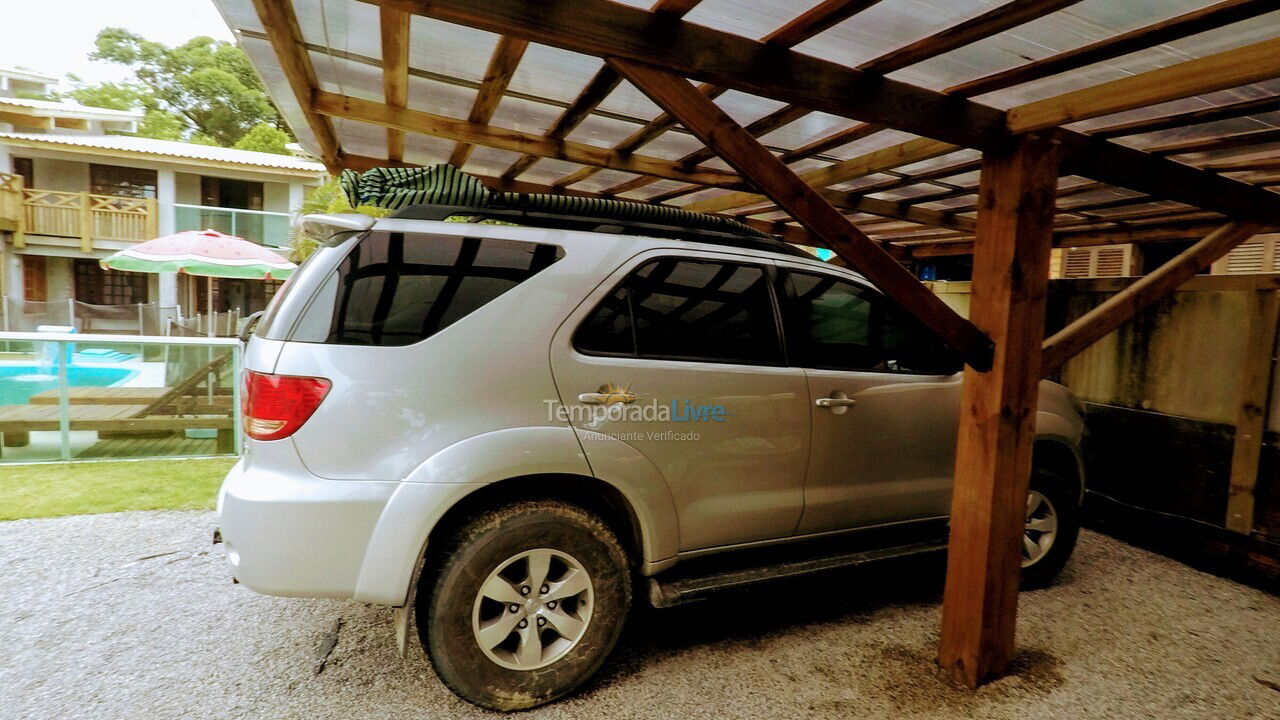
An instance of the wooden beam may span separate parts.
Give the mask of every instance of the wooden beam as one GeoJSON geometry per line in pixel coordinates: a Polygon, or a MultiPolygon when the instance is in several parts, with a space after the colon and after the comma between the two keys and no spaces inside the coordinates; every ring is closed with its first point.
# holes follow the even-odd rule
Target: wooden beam
{"type": "MultiPolygon", "coordinates": [[[[549,128],[545,136],[549,139],[562,139],[575,129],[603,99],[613,92],[621,82],[621,77],[606,66],[599,71],[582,91],[549,128]]],[[[534,165],[542,157],[535,155],[526,154],[517,159],[509,168],[502,173],[503,178],[514,179],[534,165]]]]}
{"type": "Polygon", "coordinates": [[[792,47],[881,2],[881,0],[823,0],[765,37],[764,41],[783,47],[792,47]]]}
{"type": "Polygon", "coordinates": [[[1224,225],[1185,251],[1079,318],[1043,342],[1043,369],[1045,374],[1051,374],[1072,357],[1112,331],[1201,271],[1235,247],[1259,232],[1263,228],[1255,223],[1231,223],[1224,225]]]}
{"type": "Polygon", "coordinates": [[[845,129],[817,139],[805,145],[785,153],[780,158],[786,163],[790,163],[800,159],[807,158],[856,141],[886,129],[883,125],[860,123],[845,129]]]}
{"type": "Polygon", "coordinates": [[[28,128],[42,130],[52,130],[55,126],[55,119],[51,116],[40,116],[14,112],[0,111],[0,122],[8,123],[20,128],[28,128]]]}
{"type": "Polygon", "coordinates": [[[938,662],[957,683],[972,689],[1005,673],[1013,653],[1024,519],[1030,471],[1040,373],[1040,344],[1043,334],[1053,214],[1058,173],[1058,146],[1040,137],[1026,137],[1011,150],[985,154],[982,174],[970,318],[996,344],[992,367],[988,373],[965,371],[957,443],[946,582],[938,662]]]}
{"type": "MultiPolygon", "coordinates": [[[[808,114],[807,109],[792,105],[787,105],[745,126],[746,130],[754,137],[763,136],[808,114]]],[[[604,191],[604,195],[617,195],[632,191],[656,182],[654,177],[639,177],[609,188],[604,191]]],[[[705,162],[715,157],[715,153],[708,148],[704,147],[682,157],[677,161],[683,164],[696,164],[705,162]]],[[[702,189],[694,186],[688,186],[689,193],[702,189]]]]}
{"type": "MultiPolygon", "coordinates": [[[[409,68],[408,61],[410,22],[410,14],[383,6],[380,10],[380,30],[383,65],[383,86],[386,103],[391,107],[405,108],[407,103],[409,68]]],[[[404,151],[404,131],[388,127],[386,131],[388,160],[403,161],[404,151]]]]}
{"type": "MultiPolygon", "coordinates": [[[[865,72],[883,74],[947,52],[1076,3],[1081,0],[1031,0],[1007,3],[922,40],[863,64],[858,69],[865,72]]],[[[788,47],[798,44],[857,12],[864,10],[875,2],[849,2],[845,0],[827,0],[763,39],[767,43],[788,47]]],[[[882,126],[863,124],[834,134],[784,155],[784,163],[806,156],[806,152],[822,152],[809,147],[826,148],[836,147],[881,130],[882,126]]],[[[789,123],[811,112],[808,108],[794,104],[785,106],[773,114],[784,116],[789,123]]],[[[653,181],[645,177],[608,190],[610,194],[628,192],[653,181]]],[[[757,129],[758,121],[746,127],[755,136],[764,135],[784,123],[757,129]]],[[[691,188],[663,194],[663,201],[697,189],[691,188]]]]}
{"type": "Polygon", "coordinates": [[[1280,95],[1212,107],[1154,118],[1121,123],[1090,131],[1090,136],[1097,138],[1107,138],[1122,137],[1230,119],[1271,112],[1280,109],[1280,95]]]}
{"type": "Polygon", "coordinates": [[[1015,133],[1039,130],[1132,109],[1232,88],[1273,78],[1280,74],[1280,38],[1273,38],[1258,43],[1112,81],[1015,107],[1008,111],[1008,128],[1015,133]]]}
{"type": "MultiPolygon", "coordinates": [[[[596,73],[583,90],[548,129],[546,137],[556,139],[564,138],[578,126],[621,82],[621,77],[606,64],[596,73]]],[[[657,15],[677,19],[682,17],[698,5],[701,0],[658,0],[651,10],[657,15]]],[[[540,156],[525,154],[501,174],[503,178],[514,179],[534,165],[540,156]]]]}
{"type": "MultiPolygon", "coordinates": [[[[884,125],[961,146],[997,150],[1008,145],[1007,114],[994,108],[887,78],[861,72],[797,52],[605,0],[576,0],[572,3],[549,4],[535,0],[490,0],[484,3],[455,0],[365,0],[452,22],[599,57],[618,57],[665,68],[697,80],[857,120],[884,125]]],[[[1274,193],[1178,163],[1070,131],[1056,130],[1053,138],[1064,144],[1062,153],[1070,172],[1220,212],[1226,215],[1280,224],[1280,205],[1274,193]]]]}
{"type": "Polygon", "coordinates": [[[1081,0],[1013,0],[979,15],[932,34],[927,37],[860,65],[858,70],[876,74],[887,74],[950,51],[1078,3],[1081,0]]]}
{"type": "Polygon", "coordinates": [[[1277,327],[1280,320],[1280,294],[1273,290],[1255,291],[1250,323],[1242,359],[1243,365],[1230,473],[1225,526],[1228,530],[1246,535],[1252,533],[1254,522],[1255,491],[1258,479],[1276,349],[1277,327]]]}
{"type": "MultiPolygon", "coordinates": [[[[524,40],[502,35],[499,40],[487,67],[482,83],[468,117],[468,122],[479,125],[488,125],[497,109],[508,86],[529,43],[524,40]]],[[[465,164],[474,146],[470,143],[458,142],[447,162],[459,169],[465,164]]]]}
{"type": "MultiPolygon", "coordinates": [[[[855,13],[873,5],[881,0],[825,0],[765,37],[762,41],[781,48],[787,48],[804,41],[855,13]]],[[[668,113],[662,113],[647,125],[616,145],[614,149],[623,152],[633,152],[676,127],[677,123],[668,113]]],[[[596,173],[599,169],[586,167],[552,182],[555,186],[563,187],[582,182],[596,173]]],[[[787,123],[811,111],[798,105],[787,105],[772,114],[787,117],[787,123]]],[[[623,189],[610,188],[606,194],[618,194],[636,189],[652,181],[646,178],[637,178],[623,189]]],[[[702,84],[697,89],[713,99],[724,93],[726,89],[712,84],[702,84]]],[[[758,125],[771,123],[769,116],[747,127],[751,131],[758,125]]],[[[762,135],[784,123],[763,128],[753,134],[762,135]]],[[[682,158],[681,162],[700,162],[704,161],[682,158]]]]}
{"type": "Polygon", "coordinates": [[[840,256],[863,272],[878,287],[937,333],[973,366],[986,370],[990,346],[985,337],[922,285],[891,256],[861,232],[817,192],[798,177],[753,137],[682,77],[671,72],[619,59],[610,59],[610,63],[617,71],[691,131],[741,174],[770,195],[772,199],[840,256]]]}
{"type": "Polygon", "coordinates": [[[306,122],[319,147],[321,160],[331,174],[336,174],[342,166],[342,151],[330,120],[312,109],[312,101],[318,85],[313,67],[304,45],[303,37],[291,4],[288,0],[253,0],[253,4],[279,62],[282,71],[304,116],[306,122]]]}
{"type": "Polygon", "coordinates": [[[382,104],[319,90],[314,96],[313,107],[320,114],[392,127],[410,132],[418,132],[453,140],[614,169],[727,188],[742,187],[742,180],[735,174],[712,168],[685,168],[674,162],[652,157],[622,154],[592,145],[564,140],[558,141],[527,133],[454,119],[410,109],[395,108],[382,104]]]}
{"type": "Polygon", "coordinates": [[[1276,10],[1273,0],[1228,0],[1070,50],[947,88],[946,93],[964,97],[971,97],[1017,85],[1125,55],[1276,10]]]}
{"type": "MultiPolygon", "coordinates": [[[[893,168],[942,156],[960,149],[954,145],[925,138],[919,138],[902,144],[878,150],[825,167],[809,171],[798,176],[811,187],[821,188],[855,179],[893,168]]],[[[683,209],[702,212],[718,212],[734,208],[747,206],[765,199],[764,195],[748,192],[733,192],[688,204],[683,209]]]]}

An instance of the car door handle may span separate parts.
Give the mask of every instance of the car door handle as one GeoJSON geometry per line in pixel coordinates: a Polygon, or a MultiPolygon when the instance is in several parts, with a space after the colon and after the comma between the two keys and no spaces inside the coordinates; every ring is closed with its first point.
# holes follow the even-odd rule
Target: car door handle
{"type": "Polygon", "coordinates": [[[818,407],[827,408],[840,408],[854,406],[856,402],[855,398],[825,397],[816,399],[815,403],[818,407]]]}
{"type": "Polygon", "coordinates": [[[596,405],[601,405],[605,403],[608,397],[605,393],[593,392],[589,393],[583,393],[578,395],[578,401],[585,404],[596,405]]]}

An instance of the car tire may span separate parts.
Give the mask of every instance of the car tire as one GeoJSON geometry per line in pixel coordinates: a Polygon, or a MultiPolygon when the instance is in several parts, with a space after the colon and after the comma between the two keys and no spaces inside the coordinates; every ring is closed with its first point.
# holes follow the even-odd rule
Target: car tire
{"type": "Polygon", "coordinates": [[[522,710],[550,702],[572,691],[599,669],[620,635],[631,602],[631,575],[626,555],[614,532],[595,515],[568,503],[531,499],[480,513],[462,525],[422,575],[415,610],[420,639],[438,677],[458,696],[478,706],[499,711],[522,710]]]}
{"type": "Polygon", "coordinates": [[[1048,586],[1069,560],[1077,541],[1080,528],[1081,514],[1078,485],[1048,468],[1033,468],[1029,486],[1028,510],[1032,513],[1027,519],[1023,542],[1044,543],[1044,537],[1032,530],[1033,521],[1042,521],[1051,510],[1055,522],[1053,536],[1033,563],[1026,564],[1029,554],[1024,550],[1024,563],[1021,573],[1021,588],[1026,589],[1036,589],[1048,586]],[[1039,505],[1033,511],[1032,506],[1039,494],[1039,505]]]}

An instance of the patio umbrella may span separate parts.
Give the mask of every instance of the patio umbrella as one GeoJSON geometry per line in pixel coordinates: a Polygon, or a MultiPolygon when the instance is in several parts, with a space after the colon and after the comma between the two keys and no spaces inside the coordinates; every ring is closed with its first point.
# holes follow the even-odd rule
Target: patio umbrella
{"type": "Polygon", "coordinates": [[[149,273],[180,272],[209,278],[207,288],[210,310],[212,311],[212,278],[285,279],[296,269],[296,265],[270,249],[238,237],[211,230],[186,231],[153,239],[119,251],[101,260],[99,265],[106,269],[149,273]]]}

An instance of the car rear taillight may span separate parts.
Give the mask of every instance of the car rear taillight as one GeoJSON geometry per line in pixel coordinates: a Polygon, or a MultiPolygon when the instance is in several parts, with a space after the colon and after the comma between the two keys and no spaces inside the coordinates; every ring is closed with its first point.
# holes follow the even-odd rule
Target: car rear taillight
{"type": "Polygon", "coordinates": [[[268,374],[246,370],[242,398],[242,408],[244,431],[249,438],[257,440],[275,440],[287,437],[297,431],[317,409],[333,384],[325,378],[268,374]]]}

